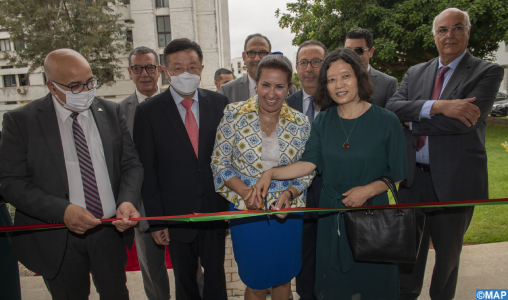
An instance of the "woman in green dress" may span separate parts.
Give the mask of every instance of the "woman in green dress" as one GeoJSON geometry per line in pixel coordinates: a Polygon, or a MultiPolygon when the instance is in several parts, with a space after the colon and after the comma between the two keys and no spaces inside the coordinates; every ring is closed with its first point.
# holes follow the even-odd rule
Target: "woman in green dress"
{"type": "MultiPolygon", "coordinates": [[[[382,176],[387,176],[397,182],[407,178],[407,164],[405,150],[405,139],[401,125],[395,114],[382,108],[369,103],[373,90],[373,85],[368,74],[359,57],[350,49],[336,49],[325,59],[320,71],[318,93],[315,100],[323,109],[313,122],[310,136],[304,153],[300,161],[290,165],[266,171],[256,185],[257,197],[264,197],[271,180],[278,180],[296,178],[316,171],[323,176],[323,191],[319,202],[321,208],[362,206],[370,198],[374,197],[374,205],[388,204],[387,187],[383,182],[376,180],[382,176]]],[[[343,215],[337,218],[337,213],[320,213],[318,225],[315,293],[318,299],[379,300],[384,299],[389,300],[398,299],[399,293],[398,269],[396,264],[363,262],[354,260],[347,238],[343,215]],[[340,228],[340,238],[337,232],[340,228]]]]}

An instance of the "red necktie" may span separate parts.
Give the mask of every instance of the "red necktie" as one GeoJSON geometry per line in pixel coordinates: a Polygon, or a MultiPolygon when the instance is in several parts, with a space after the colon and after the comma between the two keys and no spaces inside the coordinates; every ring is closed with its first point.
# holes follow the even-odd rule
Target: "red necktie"
{"type": "Polygon", "coordinates": [[[198,149],[199,131],[197,123],[194,115],[191,109],[194,99],[184,99],[181,103],[184,107],[186,109],[185,122],[185,126],[196,155],[197,158],[198,156],[198,149]]]}
{"type": "MultiPolygon", "coordinates": [[[[440,72],[436,78],[431,98],[430,100],[438,100],[443,86],[444,81],[444,77],[445,73],[451,68],[445,66],[441,68],[440,72]]],[[[416,147],[416,151],[420,151],[421,148],[425,145],[427,136],[418,136],[416,147]]]]}
{"type": "Polygon", "coordinates": [[[73,112],[71,115],[73,122],[72,126],[75,144],[80,168],[84,192],[86,208],[93,215],[99,219],[103,217],[103,211],[95,176],[94,169],[87,143],[83,130],[77,120],[79,113],[73,112]]]}

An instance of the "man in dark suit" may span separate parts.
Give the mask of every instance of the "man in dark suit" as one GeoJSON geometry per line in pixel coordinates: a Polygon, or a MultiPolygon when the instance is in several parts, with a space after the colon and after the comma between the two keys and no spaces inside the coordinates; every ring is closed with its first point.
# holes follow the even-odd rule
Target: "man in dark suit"
{"type": "Polygon", "coordinates": [[[388,100],[396,91],[398,87],[397,79],[374,69],[369,63],[370,58],[372,57],[375,50],[373,43],[373,37],[370,31],[363,29],[355,29],[347,33],[345,44],[345,48],[348,48],[356,52],[362,60],[371,78],[374,88],[374,94],[371,100],[371,103],[384,108],[388,100]]]}
{"type": "MultiPolygon", "coordinates": [[[[148,300],[166,300],[170,299],[170,291],[169,280],[165,258],[165,246],[156,244],[151,235],[147,221],[140,221],[134,229],[137,254],[143,281],[144,290],[148,300]]],[[[161,72],[161,67],[159,63],[159,57],[155,51],[147,47],[142,46],[136,48],[131,51],[128,58],[129,62],[128,72],[136,87],[135,92],[126,98],[119,102],[120,107],[125,116],[127,125],[132,136],[133,130],[134,118],[136,106],[147,99],[161,93],[158,87],[158,82],[161,72]]],[[[144,206],[140,199],[138,209],[140,213],[141,217],[146,217],[144,206]]]]}
{"type": "MultiPolygon", "coordinates": [[[[297,74],[302,85],[302,89],[287,98],[287,102],[289,106],[307,115],[311,123],[320,111],[320,107],[314,104],[314,96],[318,87],[318,76],[321,65],[327,54],[327,49],[321,42],[312,40],[302,43],[299,47],[297,53],[297,74]]],[[[314,287],[315,275],[316,253],[317,221],[318,217],[317,213],[305,213],[304,218],[302,253],[302,269],[296,279],[296,288],[301,300],[315,300],[314,287]]],[[[319,207],[319,200],[321,192],[322,182],[322,176],[316,176],[312,184],[307,191],[306,207],[311,208],[315,208],[319,207]]]]}
{"type": "MultiPolygon", "coordinates": [[[[485,149],[485,120],[491,109],[503,76],[503,68],[498,65],[472,56],[467,49],[471,26],[468,14],[455,8],[443,10],[435,19],[433,29],[435,43],[439,53],[439,57],[412,67],[408,70],[399,88],[387,104],[387,109],[395,112],[405,127],[409,173],[409,179],[401,183],[399,193],[402,203],[420,203],[440,201],[455,201],[488,198],[487,155],[485,149]]],[[[429,246],[431,239],[436,253],[436,260],[430,288],[430,299],[454,299],[463,239],[473,215],[474,207],[458,207],[456,208],[433,208],[425,209],[426,219],[425,227],[417,263],[399,265],[401,288],[400,299],[417,299],[421,292],[429,246]]]]}
{"type": "MultiPolygon", "coordinates": [[[[164,50],[164,70],[171,85],[165,92],[139,104],[136,110],[134,126],[134,138],[141,161],[144,167],[145,180],[142,190],[142,196],[147,216],[176,215],[225,211],[228,207],[228,202],[214,190],[213,176],[210,164],[215,138],[216,130],[228,101],[226,97],[215,92],[199,89],[200,77],[203,67],[202,63],[203,55],[199,45],[187,39],[176,39],[169,43],[164,50]]],[[[176,299],[200,299],[196,277],[199,257],[204,270],[204,280],[203,299],[227,300],[224,266],[226,223],[222,221],[189,223],[156,221],[149,222],[153,238],[160,245],[168,245],[174,269],[176,290],[176,299]]]]}
{"type": "Polygon", "coordinates": [[[44,63],[49,94],[22,107],[4,114],[2,139],[0,143],[0,181],[4,198],[16,208],[15,225],[58,223],[65,223],[68,228],[22,232],[16,232],[13,237],[12,255],[29,269],[43,276],[45,283],[54,299],[88,299],[90,288],[89,272],[93,277],[95,285],[102,299],[129,299],[126,283],[125,267],[127,262],[125,246],[132,244],[133,234],[124,240],[121,233],[138,222],[129,221],[129,217],[140,217],[136,209],[143,178],[143,171],[123,116],[117,104],[95,97],[95,90],[98,83],[85,59],[78,53],[69,49],[59,49],[48,54],[44,63]],[[101,224],[100,218],[119,217],[123,220],[112,222],[116,227],[101,224]]]}
{"type": "MultiPolygon", "coordinates": [[[[257,94],[255,87],[256,87],[255,80],[258,65],[262,58],[269,54],[271,51],[271,44],[267,37],[257,33],[248,36],[245,41],[244,48],[244,52],[242,52],[242,57],[247,69],[247,75],[241,77],[221,86],[220,89],[220,93],[224,95],[229,99],[230,103],[244,101],[253,97],[257,94]]],[[[292,85],[289,91],[289,95],[290,95],[296,92],[296,88],[292,85]]]]}

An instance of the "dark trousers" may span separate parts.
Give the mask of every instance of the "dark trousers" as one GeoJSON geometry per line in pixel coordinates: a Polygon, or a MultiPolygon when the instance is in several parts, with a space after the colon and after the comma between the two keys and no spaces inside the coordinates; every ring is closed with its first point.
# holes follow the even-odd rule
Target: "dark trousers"
{"type": "Polygon", "coordinates": [[[170,240],[168,248],[170,253],[175,278],[176,300],[227,300],[225,273],[224,267],[225,251],[225,233],[220,234],[211,226],[207,226],[204,223],[202,228],[209,227],[209,229],[198,229],[198,233],[196,239],[190,243],[182,243],[170,240]],[[204,279],[203,296],[201,297],[199,292],[197,278],[196,278],[198,267],[198,257],[204,270],[204,279]]]}
{"type": "Polygon", "coordinates": [[[165,258],[165,246],[156,244],[151,234],[150,230],[143,232],[137,225],[135,228],[135,238],[137,254],[143,281],[144,289],[148,300],[166,300],[170,299],[170,289],[169,280],[165,258]]]}
{"type": "Polygon", "coordinates": [[[314,291],[315,282],[316,254],[317,225],[317,218],[315,219],[304,219],[303,227],[302,256],[302,268],[296,279],[296,290],[301,300],[314,300],[316,299],[314,291]]]}
{"type": "MultiPolygon", "coordinates": [[[[11,239],[12,233],[0,233],[0,299],[21,300],[21,295],[19,274],[18,261],[11,256],[11,239]]],[[[0,226],[11,226],[12,222],[6,204],[0,204],[0,226]]]]}
{"type": "Polygon", "coordinates": [[[126,247],[121,233],[117,231],[115,227],[110,225],[100,225],[81,235],[69,232],[66,249],[62,264],[56,277],[52,279],[44,278],[45,283],[51,295],[53,300],[83,300],[88,299],[90,292],[90,280],[89,273],[91,273],[93,281],[101,300],[119,300],[130,299],[126,285],[126,276],[125,269],[127,261],[126,247]]]}
{"type": "MultiPolygon", "coordinates": [[[[399,264],[399,271],[401,291],[399,300],[408,300],[417,299],[422,289],[428,253],[431,239],[436,255],[435,263],[430,286],[430,297],[434,300],[450,300],[454,298],[458,275],[463,239],[473,216],[474,206],[466,207],[444,208],[435,208],[423,209],[426,219],[422,241],[416,264],[399,264]]],[[[413,203],[434,202],[438,201],[437,197],[432,184],[431,174],[416,167],[415,180],[411,188],[401,187],[399,191],[400,198],[402,203],[413,203]]]]}

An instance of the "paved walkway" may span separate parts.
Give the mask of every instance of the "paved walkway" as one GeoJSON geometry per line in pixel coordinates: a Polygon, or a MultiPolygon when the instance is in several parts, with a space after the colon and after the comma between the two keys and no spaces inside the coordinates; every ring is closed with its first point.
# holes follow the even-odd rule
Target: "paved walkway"
{"type": "MultiPolygon", "coordinates": [[[[508,242],[498,243],[464,246],[461,258],[461,264],[459,274],[459,280],[455,299],[475,299],[475,293],[477,288],[486,289],[508,289],[508,242]]],[[[22,295],[24,300],[52,300],[43,282],[41,277],[21,277],[22,295]]],[[[147,299],[144,294],[140,271],[136,272],[127,272],[127,276],[128,280],[127,284],[130,292],[130,298],[134,300],[143,300],[147,299]]],[[[429,300],[428,291],[430,284],[430,277],[434,262],[435,254],[434,250],[430,250],[428,260],[424,286],[424,291],[419,299],[422,300],[429,300]]],[[[174,292],[174,279],[172,270],[169,270],[172,299],[175,299],[174,292]]],[[[90,300],[99,300],[98,294],[94,290],[92,285],[90,300]]],[[[230,297],[229,300],[236,300],[243,299],[243,297],[230,297]]],[[[295,300],[300,298],[295,294],[295,300]]]]}

